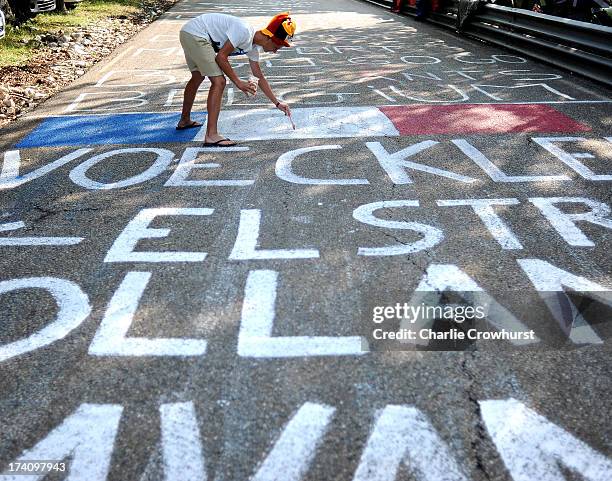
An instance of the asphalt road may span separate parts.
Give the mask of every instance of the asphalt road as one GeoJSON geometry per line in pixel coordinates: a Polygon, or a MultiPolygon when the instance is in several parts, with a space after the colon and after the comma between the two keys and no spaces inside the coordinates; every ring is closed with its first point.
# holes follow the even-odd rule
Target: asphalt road
{"type": "MultiPolygon", "coordinates": [[[[72,480],[349,480],[608,480],[612,471],[610,320],[611,260],[612,102],[610,90],[554,68],[391,13],[361,1],[236,2],[183,1],[34,113],[2,131],[0,188],[0,465],[7,479],[40,479],[7,475],[16,460],[64,460],[72,480]],[[210,11],[241,15],[258,28],[283,9],[290,9],[299,29],[293,47],[265,57],[261,64],[278,95],[291,105],[296,128],[260,94],[249,99],[227,84],[220,132],[241,142],[236,149],[202,149],[203,130],[175,131],[187,71],[178,40],[178,30],[188,18],[210,11]],[[426,321],[373,323],[374,308],[398,305],[484,307],[487,321],[479,331],[533,332],[530,341],[395,342],[370,339],[374,329],[432,328],[426,321]]],[[[195,119],[205,120],[205,84],[197,98],[195,119]]],[[[448,331],[458,320],[437,320],[433,330],[448,331]]],[[[248,66],[236,60],[237,73],[247,79],[248,66]]],[[[64,479],[57,470],[47,479],[64,479]]]]}

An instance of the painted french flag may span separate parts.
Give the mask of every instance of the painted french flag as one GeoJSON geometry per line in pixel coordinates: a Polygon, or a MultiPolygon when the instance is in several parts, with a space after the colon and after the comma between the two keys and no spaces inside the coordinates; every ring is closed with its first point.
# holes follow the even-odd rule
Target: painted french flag
{"type": "MultiPolygon", "coordinates": [[[[428,105],[414,105],[371,107],[320,107],[292,109],[292,119],[296,126],[294,130],[290,119],[275,109],[223,110],[219,120],[219,131],[233,140],[248,141],[283,139],[306,139],[455,134],[548,133],[568,133],[591,131],[590,127],[575,120],[547,104],[472,104],[428,105]]],[[[179,113],[123,113],[108,115],[63,116],[47,118],[16,146],[20,148],[56,146],[120,144],[147,144],[154,143],[204,141],[205,129],[174,130],[179,117],[179,113]]],[[[205,113],[198,113],[193,118],[205,123],[205,113]]]]}

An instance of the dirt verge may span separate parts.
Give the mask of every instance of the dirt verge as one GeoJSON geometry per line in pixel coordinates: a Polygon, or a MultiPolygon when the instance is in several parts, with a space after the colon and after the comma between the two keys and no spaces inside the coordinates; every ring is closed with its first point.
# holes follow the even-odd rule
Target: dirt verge
{"type": "Polygon", "coordinates": [[[40,51],[27,65],[0,67],[0,129],[32,109],[68,84],[84,74],[91,66],[110,55],[114,49],[148,25],[180,0],[144,0],[141,11],[135,14],[118,18],[110,18],[68,31],[59,30],[50,34],[35,37],[32,41],[36,43],[40,51]]]}

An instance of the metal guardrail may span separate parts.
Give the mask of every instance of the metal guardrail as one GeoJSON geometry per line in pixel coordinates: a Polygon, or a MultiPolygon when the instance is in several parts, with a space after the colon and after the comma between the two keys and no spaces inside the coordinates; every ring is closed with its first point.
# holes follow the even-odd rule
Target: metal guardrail
{"type": "Polygon", "coordinates": [[[465,23],[464,33],[500,46],[506,47],[524,54],[580,74],[612,87],[612,28],[524,10],[493,5],[485,5],[481,11],[465,23]]]}
{"type": "MultiPolygon", "coordinates": [[[[464,23],[462,33],[537,59],[582,75],[612,87],[612,28],[524,10],[484,3],[477,13],[464,23]]],[[[456,29],[457,1],[427,15],[427,21],[449,28],[456,29]]],[[[416,15],[416,9],[404,1],[400,12],[412,16],[416,15]]],[[[367,0],[376,3],[390,3],[380,0],[367,0]]]]}

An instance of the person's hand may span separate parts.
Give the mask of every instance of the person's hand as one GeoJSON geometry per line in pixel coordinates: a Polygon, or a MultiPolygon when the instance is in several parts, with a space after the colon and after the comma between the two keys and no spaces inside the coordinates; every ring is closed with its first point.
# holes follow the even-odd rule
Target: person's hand
{"type": "Polygon", "coordinates": [[[239,80],[239,81],[236,85],[236,87],[248,96],[253,96],[256,94],[257,90],[257,86],[253,83],[249,82],[245,82],[241,80],[239,80]]]}
{"type": "Polygon", "coordinates": [[[291,115],[291,111],[289,105],[285,103],[281,102],[277,105],[277,108],[285,113],[285,115],[291,115]]]}

